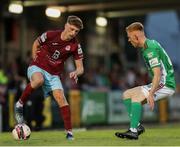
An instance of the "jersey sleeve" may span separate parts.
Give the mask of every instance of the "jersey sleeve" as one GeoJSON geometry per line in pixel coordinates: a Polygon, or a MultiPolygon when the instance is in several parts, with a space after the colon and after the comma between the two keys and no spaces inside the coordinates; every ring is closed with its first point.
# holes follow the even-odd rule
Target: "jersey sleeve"
{"type": "Polygon", "coordinates": [[[160,60],[159,54],[157,48],[156,50],[155,44],[151,44],[149,51],[146,53],[146,57],[148,60],[150,67],[153,68],[161,65],[160,60]]]}
{"type": "Polygon", "coordinates": [[[49,39],[53,37],[53,33],[50,31],[46,31],[48,32],[45,32],[40,36],[37,38],[38,41],[40,45],[46,44],[45,43],[49,40],[51,40],[49,39]]]}
{"type": "Polygon", "coordinates": [[[83,55],[84,57],[82,49],[80,44],[78,42],[77,47],[73,52],[73,57],[75,60],[82,59],[83,59],[83,55]]]}

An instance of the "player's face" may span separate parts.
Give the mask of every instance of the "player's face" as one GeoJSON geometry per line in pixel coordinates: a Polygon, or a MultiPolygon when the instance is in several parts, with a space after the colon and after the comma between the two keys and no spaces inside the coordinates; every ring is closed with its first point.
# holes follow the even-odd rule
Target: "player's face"
{"type": "Polygon", "coordinates": [[[132,32],[127,31],[128,40],[132,45],[133,46],[136,48],[140,47],[139,46],[139,41],[138,37],[136,33],[138,32],[134,31],[130,31],[132,32]]]}
{"type": "Polygon", "coordinates": [[[68,40],[71,40],[72,39],[79,33],[80,29],[75,26],[68,23],[65,25],[66,36],[68,40]]]}

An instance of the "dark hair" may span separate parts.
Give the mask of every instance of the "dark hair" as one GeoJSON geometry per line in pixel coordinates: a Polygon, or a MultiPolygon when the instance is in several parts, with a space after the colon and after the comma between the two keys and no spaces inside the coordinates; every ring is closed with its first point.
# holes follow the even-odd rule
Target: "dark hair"
{"type": "Polygon", "coordinates": [[[143,27],[142,23],[138,22],[135,22],[126,27],[126,31],[131,31],[129,32],[133,31],[137,31],[135,30],[142,31],[144,32],[144,25],[143,27]]]}
{"type": "Polygon", "coordinates": [[[73,16],[69,16],[67,19],[67,23],[68,23],[77,27],[80,29],[83,29],[83,23],[81,19],[79,17],[72,15],[73,16]]]}

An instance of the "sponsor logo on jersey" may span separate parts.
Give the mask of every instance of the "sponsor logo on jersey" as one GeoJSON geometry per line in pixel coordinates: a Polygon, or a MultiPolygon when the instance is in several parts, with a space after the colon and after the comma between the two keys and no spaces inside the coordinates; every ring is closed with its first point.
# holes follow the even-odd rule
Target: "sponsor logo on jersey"
{"type": "Polygon", "coordinates": [[[78,54],[82,54],[83,53],[82,50],[81,46],[82,45],[78,44],[78,54]]]}
{"type": "Polygon", "coordinates": [[[70,51],[71,48],[70,45],[66,46],[65,49],[66,51],[70,51]]]}
{"type": "Polygon", "coordinates": [[[78,54],[82,54],[82,49],[80,48],[78,48],[78,54]]]}
{"type": "Polygon", "coordinates": [[[47,33],[43,33],[40,37],[41,41],[44,42],[46,41],[47,37],[47,33]]]}
{"type": "Polygon", "coordinates": [[[52,43],[52,45],[59,45],[57,44],[59,43],[56,42],[52,43]]]}
{"type": "Polygon", "coordinates": [[[154,59],[149,60],[149,63],[151,67],[154,66],[159,65],[158,59],[156,58],[152,58],[154,59]]]}

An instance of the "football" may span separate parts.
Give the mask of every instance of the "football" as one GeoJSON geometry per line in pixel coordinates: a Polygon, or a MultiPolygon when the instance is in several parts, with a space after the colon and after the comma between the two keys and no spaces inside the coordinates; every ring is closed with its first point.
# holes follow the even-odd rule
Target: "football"
{"type": "Polygon", "coordinates": [[[28,126],[25,124],[20,124],[16,125],[12,132],[13,138],[16,140],[26,140],[30,138],[31,131],[29,127],[30,126],[28,126]]]}

